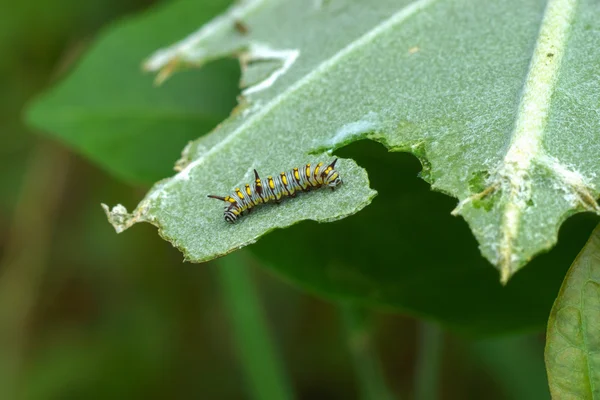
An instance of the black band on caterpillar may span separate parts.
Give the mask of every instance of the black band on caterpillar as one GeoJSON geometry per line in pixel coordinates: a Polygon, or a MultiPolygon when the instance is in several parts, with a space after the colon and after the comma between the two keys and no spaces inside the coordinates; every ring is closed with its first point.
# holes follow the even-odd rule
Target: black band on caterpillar
{"type": "Polygon", "coordinates": [[[255,178],[253,185],[246,184],[243,190],[236,188],[232,194],[224,197],[209,194],[208,197],[226,202],[224,217],[227,222],[233,223],[246,212],[250,212],[255,206],[273,201],[279,204],[284,197],[295,197],[298,191],[308,191],[322,187],[329,187],[333,190],[342,183],[339,173],[335,168],[336,159],[323,169],[323,163],[319,163],[313,166],[307,164],[303,167],[286,172],[281,172],[277,177],[268,176],[265,182],[261,180],[256,170],[254,170],[255,178]]]}

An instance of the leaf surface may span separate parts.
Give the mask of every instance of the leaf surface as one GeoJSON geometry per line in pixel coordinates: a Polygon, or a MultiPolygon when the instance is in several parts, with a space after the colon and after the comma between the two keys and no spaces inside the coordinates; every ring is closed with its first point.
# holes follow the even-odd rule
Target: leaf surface
{"type": "Polygon", "coordinates": [[[554,399],[600,399],[600,225],[593,232],[588,242],[575,261],[568,272],[552,309],[548,324],[545,358],[551,392],[554,399]]]}
{"type": "Polygon", "coordinates": [[[219,129],[188,147],[178,175],[157,184],[131,215],[120,206],[108,214],[119,231],[138,221],[150,221],[159,227],[162,235],[179,247],[190,261],[206,261],[251,243],[266,232],[307,219],[323,222],[343,218],[365,207],[373,197],[365,171],[346,158],[339,165],[345,184],[338,192],[307,195],[278,207],[265,207],[233,227],[222,222],[221,205],[206,197],[207,193],[225,195],[240,184],[251,181],[253,169],[269,175],[311,161],[330,159],[329,153],[361,137],[379,141],[393,151],[407,151],[419,156],[424,166],[423,177],[436,189],[461,200],[455,212],[465,216],[485,257],[499,268],[504,282],[536,254],[555,245],[559,226],[569,215],[586,210],[597,212],[598,163],[600,117],[596,111],[600,86],[594,66],[600,61],[600,52],[593,43],[599,38],[598,3],[588,0],[467,1],[455,0],[379,1],[373,4],[357,1],[284,2],[268,0],[243,1],[178,44],[155,53],[145,64],[163,80],[180,66],[201,64],[227,54],[239,54],[244,65],[245,101],[219,129]]]}

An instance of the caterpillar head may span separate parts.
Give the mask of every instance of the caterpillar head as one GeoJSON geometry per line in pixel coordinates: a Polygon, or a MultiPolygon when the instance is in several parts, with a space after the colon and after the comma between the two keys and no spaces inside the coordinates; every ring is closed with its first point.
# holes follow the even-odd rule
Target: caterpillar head
{"type": "Polygon", "coordinates": [[[325,176],[324,179],[324,184],[329,187],[333,189],[341,185],[343,182],[338,171],[334,168],[337,161],[336,158],[324,171],[325,176]]]}
{"type": "Polygon", "coordinates": [[[225,197],[214,195],[208,195],[207,198],[212,198],[226,202],[224,217],[225,221],[229,223],[233,223],[239,218],[239,213],[236,208],[238,203],[230,196],[225,197]]]}
{"type": "Polygon", "coordinates": [[[226,222],[231,223],[235,223],[238,217],[238,215],[236,215],[232,209],[226,209],[224,213],[224,218],[226,222]]]}

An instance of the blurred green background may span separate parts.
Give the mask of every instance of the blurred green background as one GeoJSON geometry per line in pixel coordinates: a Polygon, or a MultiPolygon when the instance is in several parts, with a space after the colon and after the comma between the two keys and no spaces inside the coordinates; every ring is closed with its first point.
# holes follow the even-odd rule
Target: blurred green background
{"type": "MultiPolygon", "coordinates": [[[[143,225],[117,236],[101,211],[99,203],[135,205],[148,189],[119,180],[56,141],[25,127],[22,110],[35,96],[65,76],[104,26],[153,6],[152,1],[136,0],[42,0],[35,2],[0,1],[0,399],[247,399],[271,396],[255,388],[263,364],[273,363],[259,346],[267,345],[274,353],[279,376],[272,379],[283,382],[297,399],[365,399],[369,383],[381,379],[397,399],[549,399],[543,362],[543,335],[536,334],[479,340],[462,337],[410,317],[337,305],[303,292],[270,273],[247,253],[216,262],[199,265],[183,263],[181,254],[158,236],[154,227],[143,225]],[[252,314],[253,293],[244,292],[252,282],[261,308],[258,317],[252,314]],[[245,270],[250,275],[217,273],[216,268],[245,270]]],[[[158,170],[167,172],[179,153],[168,152],[158,170]]],[[[226,73],[232,85],[237,74],[226,73]]],[[[214,68],[231,68],[231,62],[214,68]]],[[[227,101],[235,104],[234,92],[227,101]]]]}

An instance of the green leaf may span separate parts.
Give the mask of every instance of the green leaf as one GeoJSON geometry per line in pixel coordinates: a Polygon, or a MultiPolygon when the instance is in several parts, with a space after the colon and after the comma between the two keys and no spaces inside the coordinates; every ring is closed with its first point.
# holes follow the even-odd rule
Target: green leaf
{"type": "MultiPolygon", "coordinates": [[[[600,122],[596,111],[600,82],[595,78],[600,52],[595,44],[600,32],[597,2],[568,0],[450,1],[433,0],[343,1],[285,2],[257,0],[242,2],[183,41],[152,55],[145,68],[161,71],[157,79],[163,80],[180,65],[198,65],[227,54],[239,54],[245,67],[244,80],[248,85],[242,107],[215,132],[194,142],[184,154],[181,173],[156,185],[130,215],[121,205],[108,214],[118,231],[142,220],[158,225],[161,234],[184,252],[190,261],[205,261],[252,243],[268,231],[308,219],[324,222],[343,218],[364,208],[373,197],[365,171],[346,158],[338,164],[346,185],[334,193],[318,192],[275,207],[265,207],[231,227],[222,221],[222,206],[205,195],[228,193],[235,187],[252,179],[252,168],[266,175],[317,160],[330,160],[329,152],[364,137],[384,143],[391,151],[408,151],[418,156],[424,165],[423,177],[436,189],[461,200],[455,212],[464,216],[480,244],[483,255],[499,268],[504,282],[535,255],[554,246],[561,223],[577,211],[596,210],[600,141],[596,140],[600,122]]],[[[389,198],[390,212],[397,210],[397,201],[389,198]]]]}
{"type": "Polygon", "coordinates": [[[552,309],[548,323],[545,357],[550,387],[554,399],[600,399],[600,224],[592,234],[589,240],[569,270],[552,309]]]}
{"type": "Polygon", "coordinates": [[[152,76],[141,73],[140,60],[156,48],[180,37],[222,10],[228,2],[224,0],[205,2],[187,0],[175,2],[128,20],[117,23],[102,34],[78,64],[68,79],[36,100],[28,110],[27,119],[30,124],[64,141],[117,176],[130,182],[150,184],[171,174],[171,166],[187,142],[209,131],[226,116],[234,105],[233,100],[237,91],[237,67],[233,61],[221,61],[193,74],[183,74],[175,77],[169,85],[157,88],[152,85],[152,76]],[[190,93],[208,93],[208,95],[190,95],[190,93]]]}

